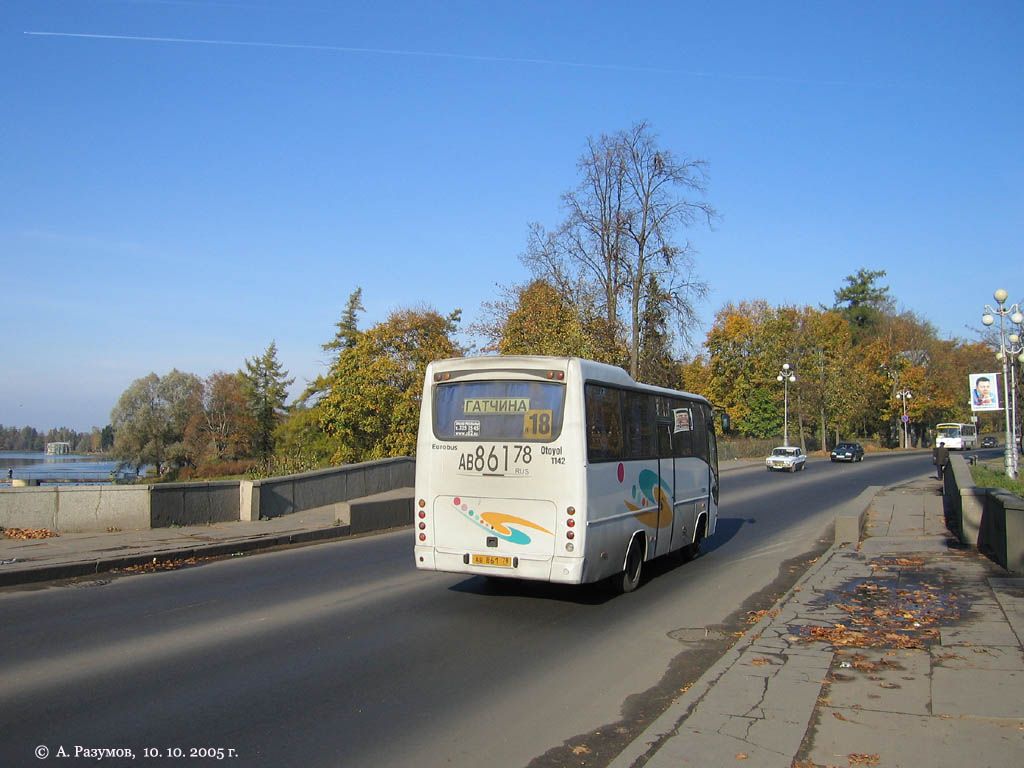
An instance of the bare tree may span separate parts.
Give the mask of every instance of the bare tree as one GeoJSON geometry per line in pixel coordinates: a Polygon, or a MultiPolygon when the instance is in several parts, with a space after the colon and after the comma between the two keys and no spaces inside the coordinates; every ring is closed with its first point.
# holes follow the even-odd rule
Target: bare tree
{"type": "Polygon", "coordinates": [[[562,196],[568,214],[564,223],[551,234],[533,224],[524,262],[536,275],[548,281],[584,313],[589,306],[594,314],[603,316],[608,329],[623,328],[628,335],[629,365],[634,378],[639,372],[641,316],[652,300],[660,302],[667,314],[674,319],[674,329],[685,340],[696,317],[694,302],[707,294],[707,285],[696,276],[692,250],[688,242],[677,243],[676,232],[705,220],[710,226],[717,213],[703,198],[706,193],[706,162],[675,157],[671,152],[660,149],[646,122],[640,122],[627,131],[590,140],[577,165],[582,178],[576,188],[562,196]],[[662,289],[657,297],[647,295],[651,276],[662,289]]]}

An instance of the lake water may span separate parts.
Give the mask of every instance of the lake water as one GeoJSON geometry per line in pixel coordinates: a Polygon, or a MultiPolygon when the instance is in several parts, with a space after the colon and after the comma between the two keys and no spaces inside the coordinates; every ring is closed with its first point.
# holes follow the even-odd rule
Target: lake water
{"type": "Polygon", "coordinates": [[[0,484],[10,485],[9,473],[15,478],[38,479],[41,483],[52,484],[73,484],[72,480],[85,480],[110,483],[111,472],[116,472],[121,463],[117,461],[101,460],[94,456],[72,454],[55,456],[32,452],[0,452],[0,484]]]}

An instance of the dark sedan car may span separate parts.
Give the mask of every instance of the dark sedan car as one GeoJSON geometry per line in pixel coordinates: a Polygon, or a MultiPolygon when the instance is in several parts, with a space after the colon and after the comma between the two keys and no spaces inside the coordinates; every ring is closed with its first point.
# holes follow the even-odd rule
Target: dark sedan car
{"type": "Polygon", "coordinates": [[[987,436],[982,438],[981,443],[981,448],[993,448],[997,446],[997,441],[995,437],[991,436],[987,436]]]}
{"type": "Polygon", "coordinates": [[[863,448],[859,443],[851,442],[839,443],[832,451],[830,456],[831,462],[842,461],[862,461],[864,456],[864,452],[863,448]]]}

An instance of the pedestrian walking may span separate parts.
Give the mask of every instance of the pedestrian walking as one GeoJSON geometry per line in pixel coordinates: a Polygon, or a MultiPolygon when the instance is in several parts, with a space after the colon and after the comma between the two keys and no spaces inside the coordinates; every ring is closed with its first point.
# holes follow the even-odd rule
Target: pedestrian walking
{"type": "Polygon", "coordinates": [[[935,450],[935,455],[934,459],[937,467],[937,478],[942,481],[944,473],[949,461],[949,453],[943,442],[940,442],[938,446],[935,450]]]}

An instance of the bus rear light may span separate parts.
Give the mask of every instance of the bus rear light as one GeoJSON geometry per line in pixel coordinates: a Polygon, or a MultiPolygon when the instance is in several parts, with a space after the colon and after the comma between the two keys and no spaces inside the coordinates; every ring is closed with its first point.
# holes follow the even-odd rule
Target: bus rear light
{"type": "Polygon", "coordinates": [[[546,378],[550,380],[564,380],[565,372],[557,371],[546,371],[546,378]]]}
{"type": "Polygon", "coordinates": [[[425,519],[426,516],[424,511],[421,510],[418,514],[419,518],[421,519],[425,519]]]}
{"type": "Polygon", "coordinates": [[[574,550],[574,544],[570,542],[565,544],[565,548],[567,552],[573,552],[574,550]]]}
{"type": "Polygon", "coordinates": [[[575,526],[575,520],[571,518],[567,520],[567,526],[571,528],[575,526]]]}
{"type": "Polygon", "coordinates": [[[570,530],[571,531],[567,531],[566,535],[568,539],[573,540],[575,535],[574,531],[570,530]]]}
{"type": "Polygon", "coordinates": [[[424,522],[420,522],[419,525],[419,529],[421,530],[425,530],[426,526],[424,522]]]}
{"type": "Polygon", "coordinates": [[[575,515],[576,511],[574,507],[571,506],[567,508],[567,513],[570,517],[571,516],[575,515]]]}
{"type": "Polygon", "coordinates": [[[434,377],[435,382],[446,381],[450,380],[452,374],[448,373],[436,373],[434,377]]]}
{"type": "Polygon", "coordinates": [[[422,499],[422,498],[418,500],[418,505],[420,509],[426,508],[425,507],[426,503],[424,499],[422,499]]]}
{"type": "Polygon", "coordinates": [[[421,542],[425,542],[426,541],[426,537],[425,533],[420,533],[418,538],[421,542]]]}

